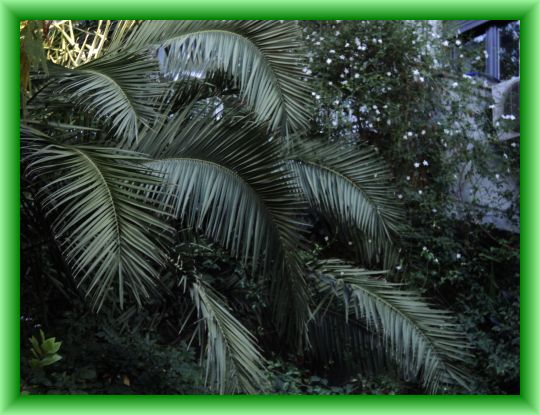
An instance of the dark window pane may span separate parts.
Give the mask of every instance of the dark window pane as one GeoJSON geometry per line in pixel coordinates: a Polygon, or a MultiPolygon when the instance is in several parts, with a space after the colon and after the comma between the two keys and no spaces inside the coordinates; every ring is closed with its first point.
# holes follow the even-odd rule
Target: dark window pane
{"type": "Polygon", "coordinates": [[[515,119],[510,118],[514,127],[511,129],[514,131],[519,131],[520,117],[520,82],[516,82],[508,89],[503,97],[503,111],[505,115],[514,115],[515,119]]]}
{"type": "Polygon", "coordinates": [[[500,29],[500,47],[499,52],[501,75],[501,79],[508,79],[514,76],[519,76],[519,50],[520,28],[520,21],[512,21],[500,29]]]}
{"type": "Polygon", "coordinates": [[[463,55],[464,69],[466,73],[472,72],[481,73],[485,73],[487,55],[485,50],[486,34],[483,33],[468,40],[464,43],[460,53],[463,55]]]}

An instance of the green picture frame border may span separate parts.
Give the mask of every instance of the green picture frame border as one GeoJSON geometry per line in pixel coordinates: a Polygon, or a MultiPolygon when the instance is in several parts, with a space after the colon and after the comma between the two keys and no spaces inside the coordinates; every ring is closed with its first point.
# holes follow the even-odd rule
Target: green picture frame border
{"type": "Polygon", "coordinates": [[[450,414],[536,414],[540,412],[539,397],[539,312],[540,296],[538,278],[540,256],[538,252],[540,229],[535,207],[539,205],[540,119],[538,101],[540,87],[540,0],[485,1],[447,0],[432,1],[380,0],[376,1],[344,0],[258,0],[223,0],[177,1],[155,0],[134,4],[130,1],[95,0],[91,2],[0,0],[0,51],[3,58],[0,68],[0,171],[1,190],[0,217],[0,318],[0,414],[100,414],[126,412],[133,414],[165,413],[230,414],[290,413],[307,412],[311,414],[345,413],[450,414]],[[521,394],[514,396],[404,396],[103,396],[21,396],[19,367],[20,315],[20,244],[19,97],[19,43],[16,37],[19,19],[60,19],[292,19],[383,19],[387,20],[418,19],[454,20],[459,19],[521,20],[521,113],[521,241],[521,332],[520,374],[521,394]]]}

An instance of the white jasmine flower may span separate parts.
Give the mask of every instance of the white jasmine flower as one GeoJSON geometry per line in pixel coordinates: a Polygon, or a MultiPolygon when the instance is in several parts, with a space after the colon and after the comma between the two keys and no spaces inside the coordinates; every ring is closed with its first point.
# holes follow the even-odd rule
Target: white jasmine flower
{"type": "Polygon", "coordinates": [[[403,268],[401,267],[403,266],[399,265],[397,267],[396,265],[396,270],[399,271],[403,268]]]}
{"type": "Polygon", "coordinates": [[[315,97],[318,101],[320,99],[320,95],[316,95],[315,97]]]}
{"type": "Polygon", "coordinates": [[[329,58],[327,58],[326,63],[329,64],[333,61],[329,58]]]}
{"type": "Polygon", "coordinates": [[[398,199],[402,199],[403,197],[403,195],[401,194],[399,194],[397,195],[398,199]]]}
{"type": "Polygon", "coordinates": [[[335,50],[331,49],[330,51],[329,49],[329,53],[334,54],[336,53],[335,50]]]}
{"type": "Polygon", "coordinates": [[[421,163],[415,162],[414,165],[415,168],[419,168],[420,164],[421,163]]]}
{"type": "Polygon", "coordinates": [[[328,235],[327,237],[326,235],[324,238],[325,241],[328,241],[329,239],[328,235]]]}
{"type": "Polygon", "coordinates": [[[348,241],[348,245],[350,246],[354,244],[350,241],[348,241]]]}
{"type": "Polygon", "coordinates": [[[443,46],[449,46],[449,42],[446,40],[442,42],[443,46]]]}
{"type": "Polygon", "coordinates": [[[427,251],[428,250],[426,246],[425,245],[422,249],[423,251],[427,251]]]}
{"type": "Polygon", "coordinates": [[[409,181],[410,181],[411,176],[410,178],[410,176],[406,176],[406,180],[409,181]]]}
{"type": "Polygon", "coordinates": [[[498,180],[500,177],[500,175],[499,174],[495,174],[495,178],[498,180]]]}
{"type": "Polygon", "coordinates": [[[418,190],[418,194],[421,195],[423,194],[423,191],[422,190],[418,190]]]}
{"type": "Polygon", "coordinates": [[[387,72],[386,75],[390,77],[391,76],[391,72],[387,72]]]}
{"type": "Polygon", "coordinates": [[[458,46],[460,46],[462,42],[459,40],[459,39],[455,41],[455,44],[458,46]]]}
{"type": "Polygon", "coordinates": [[[360,76],[357,72],[354,76],[354,78],[359,78],[360,76]]]}
{"type": "Polygon", "coordinates": [[[456,253],[456,259],[461,259],[462,255],[460,253],[456,253]]]}
{"type": "Polygon", "coordinates": [[[420,75],[419,74],[419,70],[418,69],[414,69],[413,71],[413,75],[416,76],[420,75]]]}
{"type": "Polygon", "coordinates": [[[419,76],[421,77],[418,78],[420,82],[424,82],[424,77],[419,76]]]}
{"type": "Polygon", "coordinates": [[[459,84],[457,82],[453,82],[452,85],[453,88],[456,88],[459,84]]]}
{"type": "Polygon", "coordinates": [[[422,164],[425,166],[429,166],[429,164],[427,160],[423,160],[422,164]]]}
{"type": "Polygon", "coordinates": [[[426,133],[425,129],[424,131],[423,129],[421,132],[421,135],[425,135],[426,133]]]}

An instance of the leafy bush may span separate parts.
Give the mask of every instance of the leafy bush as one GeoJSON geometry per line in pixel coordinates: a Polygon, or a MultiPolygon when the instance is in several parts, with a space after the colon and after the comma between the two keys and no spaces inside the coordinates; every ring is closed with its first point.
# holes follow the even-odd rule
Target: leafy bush
{"type": "MultiPolygon", "coordinates": [[[[158,333],[142,333],[119,330],[118,324],[105,318],[89,314],[66,313],[62,319],[54,322],[54,328],[63,341],[63,359],[50,368],[29,369],[25,358],[22,359],[22,369],[23,389],[26,393],[71,394],[198,394],[204,393],[202,374],[193,350],[188,349],[185,343],[162,345],[157,342],[158,333]]],[[[22,356],[27,356],[27,350],[23,349],[22,356]]]]}

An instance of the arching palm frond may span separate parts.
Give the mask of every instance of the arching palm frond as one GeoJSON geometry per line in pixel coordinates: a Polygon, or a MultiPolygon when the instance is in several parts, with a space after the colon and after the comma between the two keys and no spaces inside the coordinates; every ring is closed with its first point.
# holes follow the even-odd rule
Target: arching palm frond
{"type": "Polygon", "coordinates": [[[105,123],[110,130],[118,137],[125,140],[128,144],[138,140],[138,135],[141,125],[150,125],[158,115],[152,101],[158,101],[170,87],[168,83],[157,82],[159,67],[157,60],[148,53],[141,54],[105,56],[73,69],[70,69],[55,65],[50,65],[50,72],[56,82],[52,84],[52,99],[59,99],[76,106],[80,111],[92,113],[97,119],[105,123]]]}
{"type": "Polygon", "coordinates": [[[321,303],[325,307],[315,312],[309,326],[310,352],[319,363],[326,364],[331,361],[344,374],[379,374],[392,371],[392,360],[385,350],[384,344],[379,334],[368,329],[364,321],[351,318],[344,321],[342,308],[344,304],[337,304],[340,300],[335,298],[335,294],[330,292],[335,304],[321,303]],[[349,364],[353,361],[354,365],[349,364]]]}
{"type": "Polygon", "coordinates": [[[350,314],[366,321],[368,327],[381,332],[388,347],[393,353],[405,376],[412,374],[422,379],[424,387],[431,393],[441,393],[448,386],[456,385],[467,388],[467,375],[462,368],[469,355],[465,338],[449,312],[433,308],[418,293],[400,289],[400,284],[390,283],[384,280],[369,277],[370,272],[356,268],[339,260],[325,260],[315,265],[312,275],[321,293],[336,295],[345,307],[346,317],[350,314]]]}
{"type": "Polygon", "coordinates": [[[44,182],[40,194],[46,214],[53,217],[53,229],[54,235],[79,285],[83,285],[98,310],[115,285],[117,287],[120,306],[122,307],[126,290],[140,304],[142,296],[147,298],[163,261],[159,242],[169,230],[168,226],[158,218],[164,209],[149,202],[146,193],[148,189],[161,183],[161,178],[142,164],[145,160],[139,154],[113,148],[91,146],[59,144],[35,129],[22,126],[21,135],[24,163],[28,163],[27,174],[44,182]]]}
{"type": "Polygon", "coordinates": [[[290,336],[296,336],[304,331],[308,315],[308,297],[301,261],[298,256],[298,250],[302,245],[301,233],[304,227],[299,221],[304,209],[304,202],[298,198],[298,191],[291,179],[283,170],[279,156],[279,146],[265,140],[264,130],[240,116],[236,121],[195,120],[182,124],[181,116],[166,125],[157,136],[153,155],[155,159],[149,166],[165,175],[170,185],[165,203],[173,205],[175,216],[184,220],[187,226],[202,230],[208,237],[219,242],[235,256],[252,261],[254,273],[261,272],[271,280],[273,306],[280,329],[288,329],[290,336]]]}
{"type": "Polygon", "coordinates": [[[270,120],[269,128],[284,133],[306,129],[310,115],[310,103],[306,83],[302,81],[302,63],[305,57],[300,53],[303,47],[299,30],[295,22],[259,21],[146,21],[135,27],[130,35],[125,36],[123,42],[114,42],[115,51],[136,51],[151,47],[161,47],[166,53],[162,56],[164,71],[171,80],[186,78],[192,76],[205,77],[217,71],[225,71],[233,76],[239,84],[241,98],[258,116],[259,121],[270,120]]]}
{"type": "Polygon", "coordinates": [[[220,393],[234,393],[240,391],[250,393],[260,393],[268,390],[269,386],[264,364],[265,360],[260,353],[254,337],[231,313],[224,301],[211,287],[199,280],[192,284],[191,295],[204,325],[206,326],[206,382],[220,393]]]}
{"type": "Polygon", "coordinates": [[[289,158],[288,169],[293,172],[311,207],[318,211],[333,224],[337,226],[343,238],[352,239],[368,261],[381,252],[385,252],[386,258],[391,258],[393,240],[398,233],[400,225],[403,221],[403,213],[396,199],[395,190],[390,181],[390,174],[388,169],[370,148],[336,144],[316,141],[300,141],[293,149],[289,158]]]}

